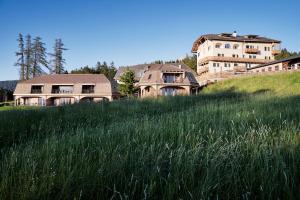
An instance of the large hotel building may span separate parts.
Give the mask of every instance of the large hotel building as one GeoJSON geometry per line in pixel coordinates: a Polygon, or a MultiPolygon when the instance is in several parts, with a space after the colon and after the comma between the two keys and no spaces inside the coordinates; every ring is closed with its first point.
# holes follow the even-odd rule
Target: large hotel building
{"type": "Polygon", "coordinates": [[[281,49],[281,41],[273,39],[257,36],[259,35],[239,35],[238,36],[236,32],[232,33],[210,34],[200,36],[193,44],[192,52],[197,54],[197,71],[198,75],[202,75],[208,73],[233,72],[242,72],[259,65],[264,64],[271,62],[275,60],[275,55],[279,54],[281,49]]]}

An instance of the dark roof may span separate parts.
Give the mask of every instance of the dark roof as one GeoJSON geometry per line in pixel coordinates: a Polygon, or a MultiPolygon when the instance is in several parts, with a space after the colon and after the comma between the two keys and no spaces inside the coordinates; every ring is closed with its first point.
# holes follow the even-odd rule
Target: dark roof
{"type": "Polygon", "coordinates": [[[300,59],[300,55],[295,55],[297,56],[293,56],[283,59],[274,61],[264,64],[259,65],[251,68],[249,69],[254,69],[267,66],[279,63],[290,61],[298,59],[300,59]]]}
{"type": "Polygon", "coordinates": [[[269,38],[263,37],[256,35],[250,34],[252,35],[237,35],[235,38],[232,34],[226,33],[222,33],[220,34],[208,34],[200,36],[193,44],[192,52],[196,52],[199,45],[200,43],[201,45],[202,41],[209,40],[228,41],[244,42],[255,43],[281,43],[281,41],[269,38]]]}
{"type": "Polygon", "coordinates": [[[17,80],[13,80],[9,81],[0,81],[0,88],[6,90],[10,91],[14,91],[18,82],[17,80]]]}
{"type": "Polygon", "coordinates": [[[109,81],[106,77],[105,75],[101,74],[54,74],[50,75],[44,75],[37,77],[34,78],[30,80],[22,81],[22,83],[35,84],[42,84],[46,83],[59,84],[67,84],[86,83],[109,83],[109,81]]]}

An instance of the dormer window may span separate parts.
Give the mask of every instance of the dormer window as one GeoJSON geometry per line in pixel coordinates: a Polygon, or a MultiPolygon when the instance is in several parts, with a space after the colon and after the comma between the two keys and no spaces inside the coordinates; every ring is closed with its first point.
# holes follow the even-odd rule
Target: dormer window
{"type": "Polygon", "coordinates": [[[43,86],[41,85],[32,85],[31,88],[31,94],[41,94],[43,91],[43,86]]]}
{"type": "Polygon", "coordinates": [[[94,93],[94,87],[96,86],[92,85],[82,85],[82,92],[83,94],[87,94],[94,93]]]}

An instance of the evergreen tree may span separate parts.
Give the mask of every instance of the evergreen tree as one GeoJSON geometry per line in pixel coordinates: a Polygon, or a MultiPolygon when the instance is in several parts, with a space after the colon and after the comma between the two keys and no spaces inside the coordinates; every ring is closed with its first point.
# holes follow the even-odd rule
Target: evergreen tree
{"type": "Polygon", "coordinates": [[[56,39],[55,41],[54,52],[53,54],[49,54],[53,57],[52,64],[53,62],[52,72],[54,72],[56,74],[61,74],[65,73],[64,64],[65,64],[65,60],[62,55],[64,50],[68,50],[65,48],[64,49],[64,45],[61,39],[56,39]]]}
{"type": "Polygon", "coordinates": [[[43,66],[49,69],[48,64],[46,57],[46,48],[43,46],[46,45],[42,42],[40,37],[36,37],[34,40],[33,47],[33,58],[32,73],[32,77],[40,76],[40,75],[44,73],[42,66],[43,66]]]}
{"type": "Polygon", "coordinates": [[[186,56],[182,61],[182,62],[195,71],[197,71],[197,56],[195,55],[191,55],[193,56],[186,55],[186,56]]]}
{"type": "Polygon", "coordinates": [[[33,60],[32,55],[33,57],[32,48],[31,37],[28,33],[28,35],[26,35],[26,40],[25,57],[25,73],[26,75],[25,79],[28,80],[31,78],[32,68],[32,64],[33,60]]]}
{"type": "Polygon", "coordinates": [[[20,80],[24,80],[26,78],[25,74],[25,70],[24,53],[25,53],[24,44],[23,35],[20,33],[17,40],[19,44],[19,50],[20,51],[16,52],[16,56],[18,57],[17,63],[15,63],[15,66],[20,66],[20,70],[19,68],[20,74],[20,80]]]}
{"type": "Polygon", "coordinates": [[[280,54],[279,54],[275,56],[275,59],[278,60],[284,59],[292,56],[300,55],[300,51],[299,53],[295,52],[291,52],[289,51],[285,48],[281,50],[280,54]]]}
{"type": "Polygon", "coordinates": [[[128,69],[129,70],[126,70],[120,78],[121,85],[120,83],[119,88],[119,90],[122,95],[125,95],[130,97],[134,95],[134,94],[137,90],[134,85],[135,81],[135,73],[132,71],[128,69]]]}

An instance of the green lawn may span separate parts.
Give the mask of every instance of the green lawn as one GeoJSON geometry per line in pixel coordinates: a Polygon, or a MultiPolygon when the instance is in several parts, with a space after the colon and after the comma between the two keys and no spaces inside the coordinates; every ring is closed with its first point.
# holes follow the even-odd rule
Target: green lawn
{"type": "Polygon", "coordinates": [[[37,109],[38,107],[23,106],[17,106],[19,107],[13,106],[4,106],[0,107],[0,112],[3,111],[9,111],[24,110],[37,109]]]}
{"type": "Polygon", "coordinates": [[[94,104],[83,104],[54,108],[4,111],[0,113],[0,199],[207,199],[298,199],[300,195],[300,92],[299,84],[300,73],[241,78],[226,81],[209,86],[199,96],[162,98],[155,100],[136,100],[94,104]]]}

